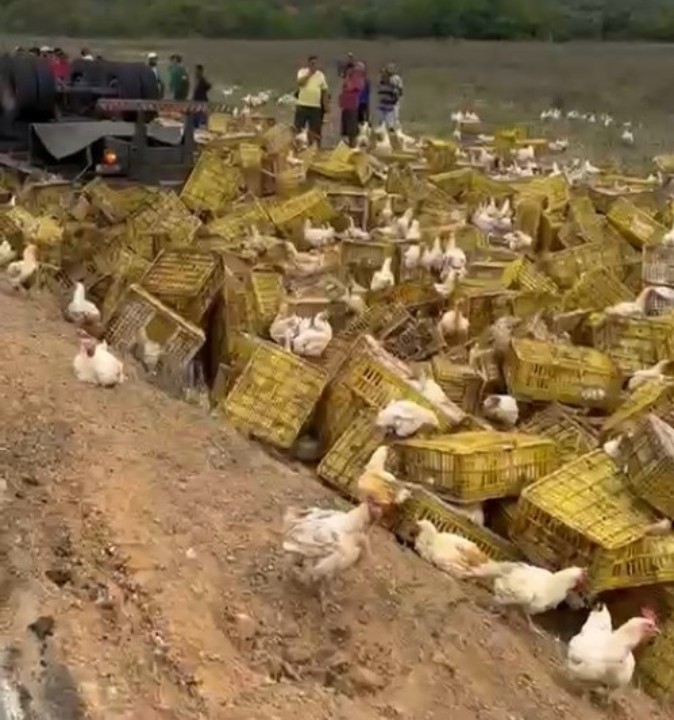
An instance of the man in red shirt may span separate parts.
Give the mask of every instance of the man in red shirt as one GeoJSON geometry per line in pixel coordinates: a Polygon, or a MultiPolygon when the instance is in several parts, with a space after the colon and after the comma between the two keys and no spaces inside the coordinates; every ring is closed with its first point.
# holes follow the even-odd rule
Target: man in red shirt
{"type": "Polygon", "coordinates": [[[361,61],[346,69],[343,80],[339,101],[341,112],[341,135],[347,141],[349,145],[353,147],[358,133],[358,110],[361,93],[364,87],[365,79],[364,65],[361,61]]]}
{"type": "Polygon", "coordinates": [[[68,80],[70,68],[67,56],[61,48],[56,48],[53,53],[51,61],[51,65],[55,77],[58,82],[66,83],[68,80]]]}

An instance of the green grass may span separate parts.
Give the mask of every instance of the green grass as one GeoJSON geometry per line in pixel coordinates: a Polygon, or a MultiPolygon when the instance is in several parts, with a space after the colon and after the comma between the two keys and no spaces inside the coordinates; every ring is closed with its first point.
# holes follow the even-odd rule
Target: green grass
{"type": "MultiPolygon", "coordinates": [[[[407,87],[401,119],[407,132],[447,135],[451,132],[450,111],[466,107],[477,111],[490,127],[527,122],[533,134],[552,137],[567,136],[572,140],[570,156],[587,156],[595,161],[642,167],[656,154],[674,149],[674,94],[671,89],[672,46],[652,44],[582,43],[563,44],[447,41],[239,41],[186,40],[98,41],[89,43],[92,49],[112,58],[143,60],[147,51],[156,50],[163,58],[173,51],[181,52],[190,67],[201,61],[217,88],[238,83],[246,92],[269,88],[282,93],[292,90],[295,70],[310,52],[320,55],[331,82],[335,84],[335,62],[349,50],[365,60],[375,73],[384,62],[395,60],[403,75],[407,87]],[[613,114],[618,124],[610,129],[577,122],[541,126],[538,119],[541,110],[555,103],[566,109],[613,114]],[[637,142],[635,148],[627,149],[620,142],[620,122],[632,121],[637,142]]],[[[57,43],[76,54],[86,41],[48,38],[46,42],[57,43]]],[[[17,43],[17,38],[4,39],[6,49],[17,43]]]]}

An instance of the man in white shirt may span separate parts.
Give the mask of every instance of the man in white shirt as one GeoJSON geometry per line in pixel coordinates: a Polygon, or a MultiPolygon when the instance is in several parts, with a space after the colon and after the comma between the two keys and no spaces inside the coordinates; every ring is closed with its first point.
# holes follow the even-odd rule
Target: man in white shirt
{"type": "Polygon", "coordinates": [[[161,78],[158,67],[158,56],[156,52],[148,52],[147,59],[148,65],[152,70],[156,78],[159,91],[159,97],[162,98],[164,97],[164,84],[161,78]]]}
{"type": "Polygon", "coordinates": [[[301,68],[297,74],[297,100],[295,116],[295,128],[298,133],[307,126],[309,133],[310,144],[320,144],[324,114],[327,108],[328,96],[328,86],[325,76],[318,66],[318,57],[310,56],[306,67],[301,68]]]}

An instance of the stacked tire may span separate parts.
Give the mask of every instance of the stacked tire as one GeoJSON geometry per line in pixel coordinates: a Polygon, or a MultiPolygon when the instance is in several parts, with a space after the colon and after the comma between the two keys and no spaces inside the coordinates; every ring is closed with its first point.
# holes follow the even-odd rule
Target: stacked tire
{"type": "Polygon", "coordinates": [[[47,61],[41,58],[22,55],[6,55],[0,57],[0,104],[5,115],[12,115],[14,119],[28,118],[33,121],[45,121],[53,118],[56,111],[57,96],[55,79],[47,61]]]}
{"type": "MultiPolygon", "coordinates": [[[[4,115],[16,120],[35,122],[49,121],[57,116],[58,102],[58,87],[52,71],[47,61],[41,58],[28,55],[0,55],[0,106],[4,115]]],[[[144,63],[128,63],[99,60],[90,61],[77,59],[71,65],[69,84],[93,88],[94,94],[97,89],[124,99],[158,99],[160,94],[158,84],[152,70],[144,63]]]]}

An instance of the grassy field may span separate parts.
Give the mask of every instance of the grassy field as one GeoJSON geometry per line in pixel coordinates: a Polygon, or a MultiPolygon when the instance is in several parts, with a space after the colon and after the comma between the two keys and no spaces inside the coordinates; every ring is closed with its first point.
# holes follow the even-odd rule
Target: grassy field
{"type": "MultiPolygon", "coordinates": [[[[173,51],[181,52],[190,67],[201,61],[217,88],[237,83],[246,92],[269,88],[282,93],[292,90],[295,70],[309,53],[318,53],[334,85],[336,61],[349,50],[365,60],[375,74],[384,62],[396,61],[403,75],[407,90],[402,113],[404,128],[414,133],[445,134],[451,133],[450,111],[467,107],[476,111],[490,126],[526,122],[534,133],[552,137],[569,136],[572,141],[571,155],[588,156],[596,161],[642,165],[656,154],[674,149],[674,94],[671,90],[671,68],[674,52],[670,46],[651,44],[600,44],[486,43],[455,41],[362,42],[348,41],[212,41],[189,40],[99,41],[89,43],[92,50],[107,57],[142,60],[150,49],[165,57],[173,51]],[[612,130],[582,122],[564,122],[540,127],[539,111],[552,105],[584,112],[609,113],[617,119],[612,130]],[[628,150],[620,143],[621,122],[632,121],[637,142],[634,148],[628,150]]],[[[46,42],[57,43],[76,54],[86,41],[47,37],[46,42]]],[[[4,38],[6,50],[19,42],[32,43],[35,39],[4,38]]]]}

